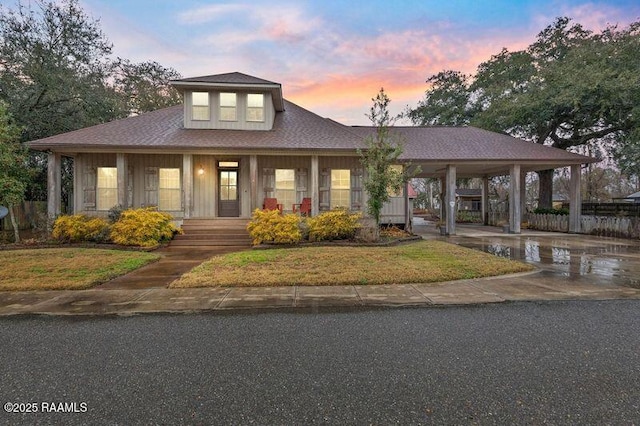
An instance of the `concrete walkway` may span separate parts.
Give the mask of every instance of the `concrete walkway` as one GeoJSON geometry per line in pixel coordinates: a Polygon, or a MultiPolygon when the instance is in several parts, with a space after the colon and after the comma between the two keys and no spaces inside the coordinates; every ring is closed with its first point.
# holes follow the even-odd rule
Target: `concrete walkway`
{"type": "Polygon", "coordinates": [[[424,306],[476,304],[515,301],[640,299],[640,242],[628,240],[529,231],[519,235],[504,235],[496,228],[472,226],[458,226],[458,236],[442,237],[436,234],[435,226],[418,223],[414,230],[427,239],[439,239],[534,264],[538,269],[532,273],[432,284],[369,286],[287,287],[170,289],[166,287],[174,278],[216,252],[205,250],[179,250],[168,248],[162,261],[93,289],[75,291],[0,292],[0,315],[33,314],[70,315],[134,314],[157,312],[184,312],[274,308],[298,308],[384,306],[424,306]]]}

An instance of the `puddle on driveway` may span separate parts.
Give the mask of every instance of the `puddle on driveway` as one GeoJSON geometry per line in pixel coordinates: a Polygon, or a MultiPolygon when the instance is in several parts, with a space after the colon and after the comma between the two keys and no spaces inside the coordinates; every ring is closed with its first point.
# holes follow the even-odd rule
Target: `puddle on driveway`
{"type": "Polygon", "coordinates": [[[636,288],[640,288],[640,244],[633,241],[602,239],[595,237],[582,237],[560,238],[539,236],[533,237],[528,236],[488,237],[454,237],[454,242],[463,246],[480,250],[498,256],[533,264],[547,272],[572,280],[588,281],[595,284],[622,285],[636,288]]]}

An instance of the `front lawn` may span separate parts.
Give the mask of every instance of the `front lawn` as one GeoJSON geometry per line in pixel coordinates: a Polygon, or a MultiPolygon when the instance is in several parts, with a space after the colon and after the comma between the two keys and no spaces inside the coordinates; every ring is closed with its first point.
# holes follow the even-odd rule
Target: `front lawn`
{"type": "Polygon", "coordinates": [[[31,290],[46,290],[85,289],[129,272],[158,259],[159,255],[145,252],[76,248],[52,248],[54,249],[7,250],[0,251],[0,290],[10,291],[31,290]]]}
{"type": "Polygon", "coordinates": [[[532,266],[443,242],[435,241],[421,241],[413,244],[391,247],[317,247],[247,251],[217,256],[195,268],[170,285],[174,288],[216,286],[254,286],[391,284],[435,282],[491,276],[533,270],[532,266]]]}

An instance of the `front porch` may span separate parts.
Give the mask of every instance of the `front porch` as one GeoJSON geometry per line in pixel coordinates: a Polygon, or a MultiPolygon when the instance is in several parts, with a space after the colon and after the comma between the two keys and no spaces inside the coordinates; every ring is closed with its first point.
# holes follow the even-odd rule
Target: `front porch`
{"type": "MultiPolygon", "coordinates": [[[[345,207],[353,211],[365,211],[366,194],[363,188],[364,173],[358,155],[294,155],[215,153],[168,153],[156,154],[125,152],[105,153],[80,153],[66,154],[74,159],[73,199],[73,212],[91,215],[106,216],[112,207],[136,208],[153,206],[172,215],[179,221],[191,219],[236,218],[249,219],[256,208],[262,208],[265,198],[276,198],[286,214],[294,211],[294,206],[306,199],[311,199],[311,216],[338,207],[345,207]]],[[[48,165],[49,172],[48,187],[49,195],[48,212],[51,217],[60,214],[61,153],[50,153],[48,165]]],[[[405,224],[409,216],[404,193],[392,198],[383,211],[383,222],[405,224]]]]}

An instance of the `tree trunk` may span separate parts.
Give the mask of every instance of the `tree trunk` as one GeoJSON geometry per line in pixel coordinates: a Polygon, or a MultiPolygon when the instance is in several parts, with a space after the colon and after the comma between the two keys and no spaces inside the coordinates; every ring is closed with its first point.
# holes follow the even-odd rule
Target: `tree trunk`
{"type": "Polygon", "coordinates": [[[14,232],[14,237],[15,243],[19,243],[20,242],[20,238],[19,234],[18,225],[14,214],[13,205],[9,204],[8,207],[9,213],[14,232]]]}
{"type": "Polygon", "coordinates": [[[538,208],[542,208],[551,209],[553,206],[552,200],[553,190],[553,182],[554,170],[552,169],[537,171],[539,179],[539,193],[538,208]]]}

